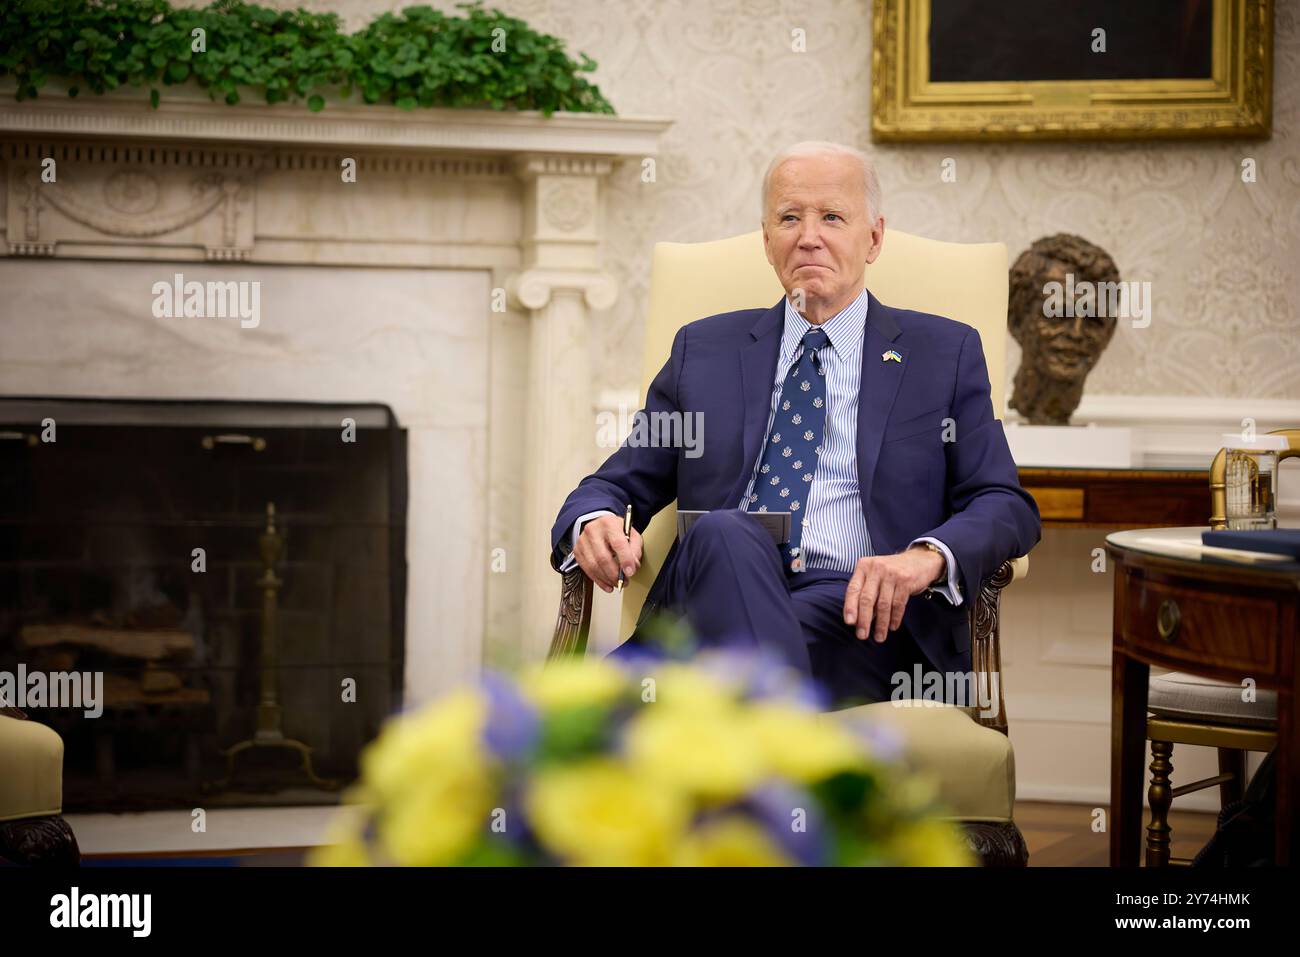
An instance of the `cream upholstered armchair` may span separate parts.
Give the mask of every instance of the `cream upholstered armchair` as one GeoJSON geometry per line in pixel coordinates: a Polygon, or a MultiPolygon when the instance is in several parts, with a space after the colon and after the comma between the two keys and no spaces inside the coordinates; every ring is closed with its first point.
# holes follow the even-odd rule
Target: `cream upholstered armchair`
{"type": "Polygon", "coordinates": [[[0,707],[0,860],[29,865],[69,866],[79,864],[80,853],[71,829],[61,815],[64,742],[53,729],[29,719],[17,708],[0,707]]]}
{"type": "MultiPolygon", "coordinates": [[[[1005,563],[968,601],[972,628],[972,668],[992,693],[991,708],[923,707],[899,708],[892,701],[862,706],[843,713],[865,712],[899,730],[913,766],[936,780],[941,798],[964,828],[969,842],[984,863],[1024,865],[1028,852],[1012,818],[1014,767],[1003,703],[998,639],[1000,590],[1027,572],[1027,557],[1005,563]]],[[[888,230],[880,258],[865,271],[866,286],[885,304],[951,317],[974,327],[980,332],[990,377],[995,416],[1002,416],[1008,286],[1007,253],[1004,244],[952,244],[888,230]]],[[[677,329],[694,319],[731,310],[769,306],[785,293],[764,253],[760,231],[721,240],[695,244],[660,243],[655,246],[641,382],[643,393],[669,354],[677,329]]],[[[642,567],[623,589],[620,638],[631,636],[647,594],[676,535],[676,507],[672,504],[652,519],[644,534],[642,567]]],[[[561,605],[549,656],[586,653],[594,585],[577,566],[563,577],[561,605]]]]}

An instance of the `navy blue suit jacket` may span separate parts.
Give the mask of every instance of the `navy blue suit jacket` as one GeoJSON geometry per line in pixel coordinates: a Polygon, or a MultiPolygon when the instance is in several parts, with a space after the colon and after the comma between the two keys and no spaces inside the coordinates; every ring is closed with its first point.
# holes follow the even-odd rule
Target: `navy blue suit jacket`
{"type": "MultiPolygon", "coordinates": [[[[875,554],[896,553],[921,535],[943,540],[955,557],[964,604],[955,608],[941,597],[910,599],[903,623],[938,669],[967,670],[970,666],[968,609],[983,582],[1006,560],[1027,553],[1041,536],[1036,503],[1020,486],[1002,426],[993,416],[989,380],[979,335],[973,327],[938,316],[886,306],[868,293],[856,450],[861,501],[875,554]],[[901,362],[881,360],[890,349],[901,355],[901,362]],[[953,419],[945,442],[944,419],[953,419]]],[[[677,331],[669,358],[649,387],[644,411],[700,414],[702,454],[689,458],[681,448],[622,446],[566,498],[553,527],[551,563],[558,569],[573,545],[567,539],[578,516],[602,508],[621,515],[630,500],[636,529],[642,532],[656,513],[676,499],[680,509],[736,509],[748,484],[767,425],[784,320],[784,297],[770,308],[739,310],[693,321],[677,331]]],[[[658,605],[678,550],[675,542],[648,594],[643,618],[658,605]]]]}

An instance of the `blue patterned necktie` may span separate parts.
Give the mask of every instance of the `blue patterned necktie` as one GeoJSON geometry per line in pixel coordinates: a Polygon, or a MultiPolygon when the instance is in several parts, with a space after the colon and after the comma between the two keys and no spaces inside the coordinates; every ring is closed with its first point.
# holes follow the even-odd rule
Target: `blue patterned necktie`
{"type": "Polygon", "coordinates": [[[826,409],[824,370],[817,351],[830,343],[824,331],[814,327],[802,339],[802,350],[783,383],[775,417],[761,459],[760,467],[746,510],[758,512],[792,512],[790,541],[782,547],[783,562],[791,572],[802,572],[805,566],[800,547],[802,523],[823,443],[826,409]]]}

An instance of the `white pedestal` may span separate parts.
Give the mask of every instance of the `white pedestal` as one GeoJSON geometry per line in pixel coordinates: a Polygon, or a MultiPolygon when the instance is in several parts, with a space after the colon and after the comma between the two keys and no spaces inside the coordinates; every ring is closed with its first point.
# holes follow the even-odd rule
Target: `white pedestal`
{"type": "Polygon", "coordinates": [[[1102,468],[1131,468],[1133,459],[1131,429],[1090,425],[1068,426],[1042,426],[1005,423],[1005,431],[1015,463],[1021,467],[1102,468]]]}

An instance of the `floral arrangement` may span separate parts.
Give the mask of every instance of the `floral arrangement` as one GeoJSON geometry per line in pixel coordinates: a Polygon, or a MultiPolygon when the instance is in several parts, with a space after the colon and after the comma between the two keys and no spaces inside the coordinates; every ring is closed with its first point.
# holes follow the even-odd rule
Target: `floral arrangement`
{"type": "Polygon", "coordinates": [[[362,755],[361,776],[335,820],[327,843],[310,860],[317,865],[722,865],[953,865],[974,863],[955,826],[938,818],[931,791],[898,764],[899,741],[883,728],[819,710],[816,692],[768,660],[714,651],[689,663],[661,660],[565,659],[525,672],[516,680],[489,673],[479,687],[462,689],[418,710],[395,716],[362,755]]]}

